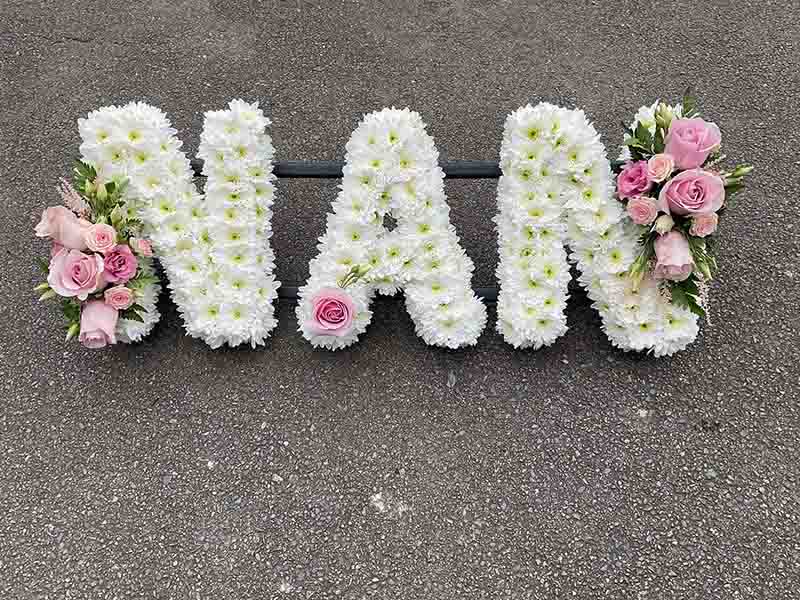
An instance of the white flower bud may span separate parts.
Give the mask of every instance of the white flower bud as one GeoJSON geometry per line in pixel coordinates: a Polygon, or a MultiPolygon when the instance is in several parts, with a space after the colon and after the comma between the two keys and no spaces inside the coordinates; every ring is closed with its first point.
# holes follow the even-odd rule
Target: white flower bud
{"type": "Polygon", "coordinates": [[[672,230],[675,223],[671,216],[668,214],[663,214],[656,219],[654,226],[655,231],[662,235],[667,233],[672,230]]]}

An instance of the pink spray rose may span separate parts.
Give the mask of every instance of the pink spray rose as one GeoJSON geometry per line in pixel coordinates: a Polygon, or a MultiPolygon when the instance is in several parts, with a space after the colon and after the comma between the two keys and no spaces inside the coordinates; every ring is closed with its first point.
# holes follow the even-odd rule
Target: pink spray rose
{"type": "Polygon", "coordinates": [[[112,251],[106,254],[105,259],[105,277],[108,282],[113,283],[124,283],[133,278],[136,273],[138,266],[138,262],[131,250],[129,246],[123,244],[116,245],[112,251]]]}
{"type": "Polygon", "coordinates": [[[131,307],[134,303],[134,294],[132,290],[122,285],[119,285],[106,289],[104,293],[104,297],[105,303],[117,310],[124,310],[131,307]]]}
{"type": "Polygon", "coordinates": [[[649,225],[655,220],[658,214],[658,210],[655,198],[643,196],[637,196],[630,199],[627,204],[626,209],[632,220],[638,225],[649,225]]]}
{"type": "Polygon", "coordinates": [[[658,208],[663,212],[679,215],[696,215],[716,212],[723,205],[725,196],[724,183],[720,177],[702,169],[694,169],[681,172],[666,183],[660,192],[658,200],[658,208]]]}
{"type": "Polygon", "coordinates": [[[674,169],[674,160],[669,154],[662,153],[652,156],[648,161],[648,175],[652,182],[661,182],[667,179],[674,169]]]}
{"type": "Polygon", "coordinates": [[[51,259],[47,281],[51,288],[59,295],[65,297],[76,297],[81,300],[85,300],[90,294],[105,286],[104,273],[104,265],[102,257],[94,254],[88,255],[74,249],[63,248],[51,259]]]}
{"type": "Polygon", "coordinates": [[[692,169],[701,166],[712,152],[721,142],[721,134],[717,124],[707,122],[700,118],[692,118],[690,119],[673,119],[665,139],[665,153],[671,155],[675,161],[676,166],[681,169],[692,169]]]}
{"type": "Polygon", "coordinates": [[[82,305],[79,340],[84,346],[92,349],[101,348],[107,345],[116,343],[115,330],[119,316],[117,310],[101,300],[93,300],[82,305]]]}
{"type": "Polygon", "coordinates": [[[116,245],[116,231],[112,226],[100,223],[91,225],[85,232],[86,243],[89,249],[93,251],[105,254],[113,250],[116,245]]]}
{"type": "Polygon", "coordinates": [[[654,272],[655,278],[676,281],[682,281],[688,278],[693,269],[693,260],[687,239],[680,231],[673,230],[663,235],[659,235],[655,241],[655,251],[657,261],[654,272]]]}
{"type": "Polygon", "coordinates": [[[314,295],[312,299],[313,311],[311,321],[307,324],[312,333],[316,335],[330,335],[340,337],[345,335],[351,330],[355,309],[352,299],[344,290],[335,288],[323,288],[314,295]]]}
{"type": "Polygon", "coordinates": [[[71,211],[62,205],[44,209],[40,222],[35,226],[35,236],[45,238],[50,237],[54,242],[71,249],[85,250],[87,247],[84,235],[86,230],[93,225],[88,221],[79,218],[71,211]]]}
{"type": "Polygon", "coordinates": [[[712,234],[716,231],[718,224],[718,215],[715,213],[709,213],[707,214],[697,215],[692,218],[689,234],[698,237],[705,237],[712,234]]]}
{"type": "Polygon", "coordinates": [[[129,244],[133,250],[135,252],[143,256],[148,257],[153,256],[153,252],[152,245],[150,240],[140,238],[132,237],[129,240],[129,244]]]}
{"type": "Polygon", "coordinates": [[[617,189],[619,198],[624,199],[643,194],[651,188],[652,184],[648,174],[648,162],[642,160],[628,163],[620,173],[617,178],[617,189]]]}

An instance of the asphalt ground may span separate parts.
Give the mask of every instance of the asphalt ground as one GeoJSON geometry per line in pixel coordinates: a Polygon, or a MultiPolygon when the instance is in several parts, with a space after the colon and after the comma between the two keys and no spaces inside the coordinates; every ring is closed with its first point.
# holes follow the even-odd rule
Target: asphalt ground
{"type": "MultiPolygon", "coordinates": [[[[0,1],[0,397],[0,599],[225,598],[547,599],[556,598],[683,599],[795,598],[800,581],[799,386],[798,100],[800,61],[797,5],[781,2],[334,2],[0,1]],[[678,96],[688,83],[696,87],[703,112],[721,125],[728,156],[757,165],[749,186],[725,217],[709,324],[688,351],[663,360],[611,348],[581,290],[572,289],[567,336],[541,352],[514,351],[493,331],[495,312],[477,348],[454,352],[426,347],[415,335],[401,298],[379,300],[371,327],[358,345],[336,354],[314,350],[299,336],[291,302],[279,303],[280,326],[264,349],[213,350],[185,336],[169,298],[160,302],[165,317],[145,343],[95,353],[62,342],[55,307],[37,304],[32,289],[39,277],[33,259],[47,252],[31,231],[78,151],[77,118],[102,105],[143,99],[166,110],[193,155],[199,140],[203,111],[221,108],[233,97],[261,101],[274,122],[272,138],[281,159],[341,159],[350,133],[364,113],[390,105],[419,110],[445,159],[495,159],[506,114],[524,103],[544,100],[586,109],[610,147],[621,140],[620,125],[644,102],[678,96]]],[[[303,283],[337,181],[281,180],[274,220],[279,279],[289,286],[303,283]]],[[[492,224],[496,181],[454,181],[446,183],[454,222],[476,267],[475,287],[493,286],[497,254],[492,224]]]]}

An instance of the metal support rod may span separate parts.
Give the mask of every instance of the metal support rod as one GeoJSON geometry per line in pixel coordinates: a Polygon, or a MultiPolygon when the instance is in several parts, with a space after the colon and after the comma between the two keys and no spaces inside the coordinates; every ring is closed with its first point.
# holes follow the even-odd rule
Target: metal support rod
{"type": "MultiPolygon", "coordinates": [[[[334,179],[343,177],[344,161],[310,161],[289,160],[274,162],[274,172],[277,177],[285,178],[334,179]]],[[[471,161],[462,160],[458,161],[445,161],[440,163],[446,178],[457,179],[496,179],[500,177],[501,171],[498,163],[493,161],[475,160],[471,161]]],[[[476,295],[488,302],[496,302],[498,293],[497,288],[477,288],[476,295]]],[[[282,286],[278,291],[279,299],[296,300],[298,296],[298,288],[294,286],[282,286]]],[[[191,159],[191,165],[196,175],[200,176],[202,172],[203,161],[199,159],[191,159]]]]}
{"type": "MultiPolygon", "coordinates": [[[[286,160],[274,162],[274,173],[279,178],[337,179],[343,176],[344,161],[312,161],[286,160]]],[[[481,160],[461,160],[457,161],[445,161],[440,164],[447,179],[496,179],[500,177],[501,171],[498,162],[481,160]]],[[[199,176],[202,171],[202,160],[192,159],[191,164],[195,174],[199,176]]]]}
{"type": "MultiPolygon", "coordinates": [[[[487,302],[492,303],[497,301],[498,292],[497,288],[484,287],[475,289],[476,295],[487,302]]],[[[298,287],[292,286],[281,286],[278,291],[278,298],[284,300],[297,300],[298,296],[298,287]]]]}

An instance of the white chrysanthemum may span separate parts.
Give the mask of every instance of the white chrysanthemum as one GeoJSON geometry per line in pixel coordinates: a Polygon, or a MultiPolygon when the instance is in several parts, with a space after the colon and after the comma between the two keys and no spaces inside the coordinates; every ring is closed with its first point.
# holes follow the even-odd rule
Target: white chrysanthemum
{"type": "MultiPolygon", "coordinates": [[[[624,350],[648,350],[661,357],[683,349],[698,335],[697,317],[687,309],[673,305],[659,291],[658,283],[648,279],[636,290],[626,272],[638,253],[639,227],[634,225],[614,196],[610,166],[597,132],[580,110],[567,110],[543,102],[534,108],[529,105],[510,114],[506,121],[500,159],[503,174],[498,185],[498,214],[495,218],[499,239],[500,262],[496,273],[500,284],[497,329],[509,343],[519,348],[537,348],[551,343],[566,331],[564,311],[569,273],[563,244],[568,241],[571,248],[569,259],[579,265],[579,280],[602,317],[604,330],[614,345],[624,350]]],[[[655,105],[640,108],[635,121],[655,129],[655,105]]],[[[675,114],[680,114],[680,107],[674,107],[675,114]]]]}
{"type": "Polygon", "coordinates": [[[309,265],[310,279],[299,291],[297,314],[300,332],[316,347],[339,349],[354,343],[371,321],[370,303],[375,293],[392,294],[401,289],[405,290],[407,308],[418,333],[426,343],[452,348],[475,344],[486,323],[486,309],[469,286],[474,265],[461,248],[455,229],[450,223],[443,182],[444,175],[438,165],[438,152],[420,116],[414,112],[391,108],[366,115],[347,143],[346,165],[340,192],[333,203],[333,213],[328,216],[327,230],[318,247],[320,253],[309,265]],[[345,336],[316,335],[309,325],[313,314],[312,298],[320,289],[334,287],[355,266],[370,267],[367,277],[345,288],[355,306],[353,325],[345,336]],[[384,227],[383,220],[388,213],[397,220],[397,227],[391,232],[384,227]]]}
{"type": "Polygon", "coordinates": [[[128,177],[127,208],[142,220],[168,276],[170,288],[189,334],[201,338],[214,348],[224,344],[263,344],[276,324],[273,302],[280,284],[274,277],[274,254],[269,246],[274,189],[272,167],[274,149],[265,129],[271,123],[257,105],[234,99],[226,110],[206,112],[198,156],[203,159],[207,186],[205,196],[197,192],[189,161],[180,150],[181,144],[163,112],[142,102],[102,108],[79,120],[83,155],[102,177],[128,177]]]}

